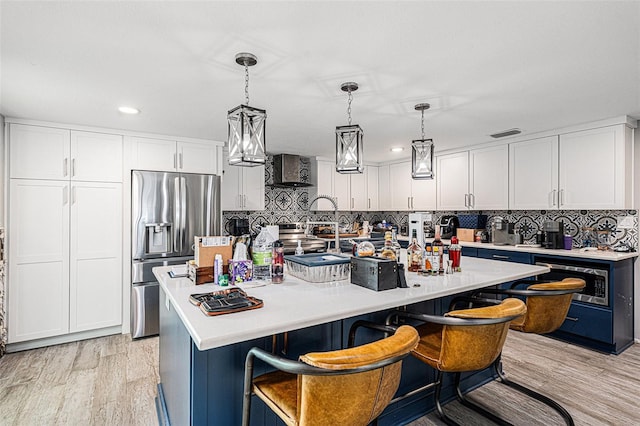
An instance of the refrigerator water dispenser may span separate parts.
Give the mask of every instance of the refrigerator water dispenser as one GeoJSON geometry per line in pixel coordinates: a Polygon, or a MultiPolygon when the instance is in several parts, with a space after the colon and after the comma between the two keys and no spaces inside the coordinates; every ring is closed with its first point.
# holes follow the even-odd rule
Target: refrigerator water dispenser
{"type": "Polygon", "coordinates": [[[172,251],[171,242],[172,223],[148,223],[145,228],[146,232],[146,254],[166,253],[172,251]]]}

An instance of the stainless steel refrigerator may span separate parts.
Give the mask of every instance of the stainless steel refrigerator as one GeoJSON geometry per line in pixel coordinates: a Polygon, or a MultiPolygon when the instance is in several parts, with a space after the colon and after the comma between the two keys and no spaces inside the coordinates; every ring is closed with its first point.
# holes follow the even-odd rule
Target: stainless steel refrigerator
{"type": "Polygon", "coordinates": [[[141,171],[132,171],[132,270],[131,319],[131,333],[133,338],[145,337],[158,334],[158,320],[159,286],[151,269],[157,266],[182,265],[194,256],[194,236],[221,235],[220,177],[215,175],[141,171]]]}

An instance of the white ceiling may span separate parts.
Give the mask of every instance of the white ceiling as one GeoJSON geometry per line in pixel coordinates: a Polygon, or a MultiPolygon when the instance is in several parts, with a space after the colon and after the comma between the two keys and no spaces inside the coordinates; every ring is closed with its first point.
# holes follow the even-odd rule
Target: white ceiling
{"type": "Polygon", "coordinates": [[[258,64],[250,69],[250,105],[267,109],[267,151],[331,157],[335,152],[334,126],[346,124],[347,95],[339,90],[341,82],[356,81],[360,86],[353,99],[353,120],[365,131],[365,160],[377,162],[410,156],[410,141],[420,137],[420,113],[412,109],[416,103],[429,102],[433,107],[425,113],[426,136],[434,139],[437,150],[491,141],[489,134],[518,126],[525,134],[624,115],[640,117],[640,1],[541,2],[311,1],[106,2],[0,1],[1,24],[1,114],[5,116],[190,137],[226,140],[226,111],[244,101],[244,69],[233,61],[236,53],[248,50],[258,56],[258,64]],[[124,104],[141,108],[139,116],[122,116],[115,108],[124,104]],[[405,146],[402,154],[389,153],[391,146],[405,146]]]}

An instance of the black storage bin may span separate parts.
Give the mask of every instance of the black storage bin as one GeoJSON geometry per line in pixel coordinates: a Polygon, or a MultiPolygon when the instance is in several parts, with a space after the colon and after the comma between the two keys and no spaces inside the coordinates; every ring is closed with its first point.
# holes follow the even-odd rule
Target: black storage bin
{"type": "Polygon", "coordinates": [[[397,263],[392,260],[373,257],[353,257],[351,260],[351,283],[370,289],[377,291],[392,289],[397,287],[397,263]]]}
{"type": "Polygon", "coordinates": [[[458,215],[459,227],[465,229],[485,229],[487,222],[487,215],[475,214],[470,215],[458,215]]]}

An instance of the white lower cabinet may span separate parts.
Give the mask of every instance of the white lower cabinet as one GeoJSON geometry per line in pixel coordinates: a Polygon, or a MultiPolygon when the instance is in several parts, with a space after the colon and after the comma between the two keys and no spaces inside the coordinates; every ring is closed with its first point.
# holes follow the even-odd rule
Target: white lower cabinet
{"type": "Polygon", "coordinates": [[[122,288],[122,187],[120,183],[75,182],[46,180],[12,179],[10,183],[10,202],[8,300],[8,343],[14,343],[117,325],[121,324],[122,288]]]}

